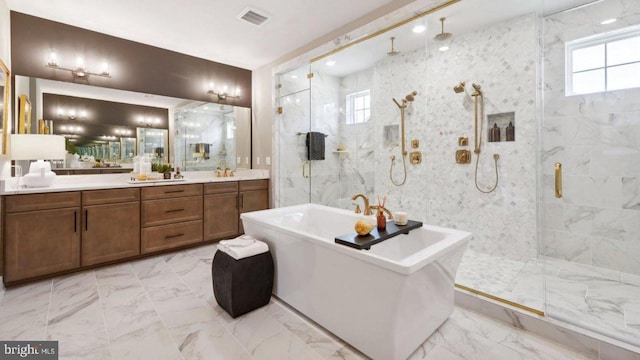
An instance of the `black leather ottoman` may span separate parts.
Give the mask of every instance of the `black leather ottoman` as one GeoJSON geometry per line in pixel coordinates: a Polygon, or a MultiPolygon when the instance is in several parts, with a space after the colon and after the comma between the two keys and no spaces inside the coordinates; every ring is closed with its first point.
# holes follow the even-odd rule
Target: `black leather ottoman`
{"type": "Polygon", "coordinates": [[[215,298],[218,303],[228,314],[234,318],[268,304],[272,293],[274,278],[274,264],[270,251],[249,257],[237,260],[222,251],[217,251],[213,259],[212,268],[213,289],[215,298]]]}

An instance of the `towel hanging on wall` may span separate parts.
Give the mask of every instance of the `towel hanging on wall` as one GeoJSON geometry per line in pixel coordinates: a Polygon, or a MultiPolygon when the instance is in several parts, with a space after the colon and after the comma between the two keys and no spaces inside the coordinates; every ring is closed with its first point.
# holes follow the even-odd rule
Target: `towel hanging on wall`
{"type": "Polygon", "coordinates": [[[326,135],[320,132],[308,132],[306,135],[306,141],[308,160],[325,160],[325,139],[326,135]]]}

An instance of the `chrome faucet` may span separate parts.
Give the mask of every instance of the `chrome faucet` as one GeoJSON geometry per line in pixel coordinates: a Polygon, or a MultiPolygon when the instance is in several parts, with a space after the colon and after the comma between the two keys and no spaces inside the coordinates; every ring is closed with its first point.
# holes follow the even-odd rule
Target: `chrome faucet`
{"type": "MultiPolygon", "coordinates": [[[[363,194],[357,194],[353,196],[352,196],[351,200],[355,201],[358,197],[361,197],[363,199],[364,205],[364,214],[365,216],[372,215],[371,208],[369,204],[369,199],[363,194]]],[[[356,211],[357,213],[357,210],[360,208],[357,208],[356,211]]]]}

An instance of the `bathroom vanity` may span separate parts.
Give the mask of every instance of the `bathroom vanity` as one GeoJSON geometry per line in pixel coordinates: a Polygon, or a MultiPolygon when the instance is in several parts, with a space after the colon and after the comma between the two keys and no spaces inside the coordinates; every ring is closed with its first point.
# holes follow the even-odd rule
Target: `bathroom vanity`
{"type": "Polygon", "coordinates": [[[58,176],[54,185],[48,188],[8,189],[2,193],[2,214],[4,247],[3,260],[4,265],[3,282],[8,286],[51,276],[191,246],[195,246],[237,236],[243,232],[239,219],[240,213],[269,208],[269,178],[264,172],[251,170],[242,175],[225,178],[213,178],[210,172],[186,172],[184,181],[168,182],[146,182],[128,183],[129,174],[58,176]]]}

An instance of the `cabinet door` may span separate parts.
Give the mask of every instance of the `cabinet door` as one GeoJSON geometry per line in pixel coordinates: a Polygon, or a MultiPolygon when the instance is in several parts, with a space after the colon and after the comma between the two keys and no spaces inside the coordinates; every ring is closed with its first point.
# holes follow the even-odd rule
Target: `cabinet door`
{"type": "Polygon", "coordinates": [[[238,207],[238,193],[226,193],[226,194],[204,195],[204,236],[205,240],[221,239],[227,237],[232,237],[238,234],[238,218],[239,214],[238,207]]]}
{"type": "Polygon", "coordinates": [[[6,214],[5,245],[5,283],[54,273],[79,267],[80,263],[80,207],[13,213],[6,214]]]}
{"type": "Polygon", "coordinates": [[[82,265],[86,266],[123,258],[140,254],[140,202],[128,202],[111,204],[87,206],[83,208],[82,241],[82,265]]]}
{"type": "MultiPolygon", "coordinates": [[[[240,192],[240,213],[268,209],[269,207],[269,193],[267,189],[261,190],[246,191],[240,192]]],[[[244,231],[241,221],[239,227],[240,233],[244,233],[244,231]]]]}

